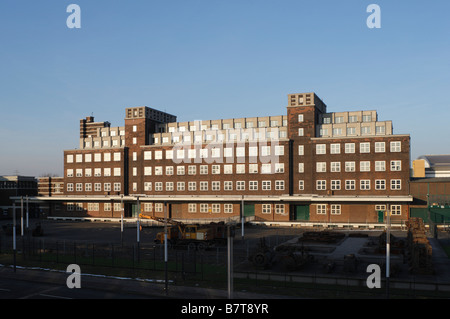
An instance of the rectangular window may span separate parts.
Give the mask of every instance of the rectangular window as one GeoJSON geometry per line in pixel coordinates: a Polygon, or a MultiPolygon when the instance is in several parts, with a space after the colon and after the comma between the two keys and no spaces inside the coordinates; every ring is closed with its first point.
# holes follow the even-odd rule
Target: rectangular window
{"type": "Polygon", "coordinates": [[[326,164],[328,163],[324,162],[317,162],[316,165],[316,172],[324,172],[328,171],[326,169],[326,164]]]}
{"type": "Polygon", "coordinates": [[[271,164],[262,164],[261,167],[261,174],[269,174],[273,173],[271,171],[271,164]]]}
{"type": "Polygon", "coordinates": [[[245,190],[245,181],[236,181],[236,190],[245,190]]]}
{"type": "Polygon", "coordinates": [[[345,183],[345,189],[348,190],[355,190],[356,188],[356,181],[354,180],[346,180],[345,183]]]}
{"type": "Polygon", "coordinates": [[[262,214],[271,214],[271,210],[272,206],[271,204],[262,204],[262,214]]]}
{"type": "Polygon", "coordinates": [[[220,181],[212,181],[212,191],[220,191],[220,181]]]}
{"type": "Polygon", "coordinates": [[[321,215],[325,215],[327,212],[327,204],[319,204],[317,205],[316,206],[316,213],[321,215]]]}
{"type": "Polygon", "coordinates": [[[144,151],[144,160],[151,160],[152,158],[152,152],[150,151],[144,151]]]}
{"type": "Polygon", "coordinates": [[[188,182],[188,191],[196,191],[196,182],[188,182]]]}
{"type": "Polygon", "coordinates": [[[185,182],[177,182],[177,191],[185,191],[185,182]]]}
{"type": "Polygon", "coordinates": [[[220,165],[212,165],[212,174],[220,174],[220,165]]]}
{"type": "Polygon", "coordinates": [[[384,153],[385,151],[385,142],[375,142],[375,152],[378,153],[384,153]]]}
{"type": "Polygon", "coordinates": [[[270,156],[271,152],[270,151],[270,146],[261,146],[261,156],[270,156]]]}
{"type": "Polygon", "coordinates": [[[304,136],[304,129],[303,128],[299,128],[298,131],[298,136],[304,136]]]}
{"type": "Polygon", "coordinates": [[[208,173],[208,166],[206,165],[200,165],[200,174],[203,175],[207,175],[208,173]]]}
{"type": "Polygon", "coordinates": [[[161,182],[155,182],[155,191],[163,191],[163,183],[161,182]]]}
{"type": "Polygon", "coordinates": [[[245,174],[245,164],[237,164],[236,167],[236,174],[245,174]]]}
{"type": "Polygon", "coordinates": [[[94,186],[94,191],[101,191],[101,183],[95,183],[94,186]]]}
{"type": "Polygon", "coordinates": [[[299,156],[303,156],[304,154],[304,145],[299,145],[298,148],[298,154],[299,156]]]}
{"type": "Polygon", "coordinates": [[[394,141],[390,142],[390,152],[401,152],[401,142],[399,141],[394,141]]]}
{"type": "Polygon", "coordinates": [[[224,204],[224,213],[233,213],[233,204],[224,204]]]}
{"type": "Polygon", "coordinates": [[[67,186],[67,190],[68,192],[72,192],[73,190],[73,183],[68,183],[67,186]]]}
{"type": "Polygon", "coordinates": [[[285,190],[285,184],[284,180],[279,180],[275,181],[275,190],[285,190]]]}
{"type": "Polygon", "coordinates": [[[174,171],[173,166],[166,166],[166,175],[173,175],[174,173],[174,171]]]}
{"type": "Polygon", "coordinates": [[[331,162],[331,172],[340,172],[341,170],[341,163],[339,162],[331,162]]]}
{"type": "MultiPolygon", "coordinates": [[[[145,176],[149,176],[152,175],[152,167],[144,167],[144,174],[145,176]]],[[[162,174],[162,167],[160,167],[161,171],[162,174]]],[[[156,172],[156,167],[155,169],[155,174],[156,172]]]]}
{"type": "Polygon", "coordinates": [[[195,203],[189,203],[188,206],[188,212],[191,213],[196,213],[197,211],[197,204],[195,203]]]}
{"type": "Polygon", "coordinates": [[[262,181],[262,190],[271,190],[271,181],[262,181]]]}
{"type": "Polygon", "coordinates": [[[152,212],[153,210],[153,204],[151,203],[144,203],[144,211],[147,212],[152,212]]]}
{"type": "Polygon", "coordinates": [[[213,204],[211,205],[212,207],[212,213],[220,213],[220,204],[213,204]]]}
{"type": "Polygon", "coordinates": [[[391,161],[391,171],[401,171],[401,161],[399,160],[393,160],[395,161],[391,161]]]}
{"type": "Polygon", "coordinates": [[[233,174],[233,165],[229,164],[225,164],[227,165],[224,165],[224,174],[233,174]]]}
{"type": "Polygon", "coordinates": [[[348,172],[355,172],[355,162],[345,162],[345,171],[348,172]]]}
{"type": "Polygon", "coordinates": [[[224,190],[233,190],[233,182],[231,181],[224,181],[224,190]]]}
{"type": "Polygon", "coordinates": [[[375,171],[386,171],[386,162],[384,161],[375,161],[375,171]]]}
{"type": "Polygon", "coordinates": [[[360,190],[370,190],[370,180],[360,180],[360,190]]]}
{"type": "Polygon", "coordinates": [[[284,145],[276,145],[275,148],[275,155],[278,156],[283,156],[284,154],[284,145]]]}
{"type": "Polygon", "coordinates": [[[386,188],[386,181],[384,180],[375,180],[375,189],[378,190],[385,190],[386,188]]]}
{"type": "Polygon", "coordinates": [[[360,153],[370,153],[370,143],[368,142],[364,143],[360,143],[360,153]]]}
{"type": "Polygon", "coordinates": [[[299,190],[302,191],[304,190],[304,180],[299,180],[299,190]]]}
{"type": "Polygon", "coordinates": [[[331,190],[340,190],[341,188],[341,181],[339,180],[331,180],[331,190]]]}
{"type": "Polygon", "coordinates": [[[391,179],[391,190],[401,190],[401,180],[399,179],[391,179]]]}
{"type": "Polygon", "coordinates": [[[316,183],[316,190],[326,190],[326,180],[317,180],[316,183]]]}
{"type": "Polygon", "coordinates": [[[200,181],[200,191],[208,191],[208,182],[206,181],[200,181]]]}
{"type": "Polygon", "coordinates": [[[285,213],[285,205],[283,204],[275,204],[275,214],[279,214],[284,215],[285,213]]]}
{"type": "Polygon", "coordinates": [[[304,163],[298,163],[298,172],[300,173],[304,173],[304,163]]]}
{"type": "Polygon", "coordinates": [[[185,175],[185,166],[177,166],[177,175],[185,175]]]}
{"type": "Polygon", "coordinates": [[[363,172],[369,172],[370,170],[370,161],[361,161],[360,164],[360,171],[363,172]]]}
{"type": "Polygon", "coordinates": [[[347,127],[347,135],[349,136],[353,135],[356,135],[356,128],[354,127],[347,127]]]}
{"type": "Polygon", "coordinates": [[[340,215],[341,213],[341,205],[340,205],[335,204],[331,205],[331,215],[340,215]]]}
{"type": "Polygon", "coordinates": [[[316,154],[326,154],[326,144],[317,144],[316,147],[316,154]]]}
{"type": "Polygon", "coordinates": [[[76,191],[82,191],[83,189],[83,184],[81,183],[76,183],[76,191]]]}
{"type": "Polygon", "coordinates": [[[114,191],[121,191],[121,183],[114,183],[114,191]]]}
{"type": "Polygon", "coordinates": [[[188,175],[196,175],[196,166],[194,165],[189,165],[188,168],[188,175]]]}
{"type": "Polygon", "coordinates": [[[245,157],[245,147],[236,147],[236,157],[245,157]]]}
{"type": "Polygon", "coordinates": [[[144,182],[144,191],[152,191],[152,182],[144,182]]]}
{"type": "Polygon", "coordinates": [[[174,183],[172,182],[166,182],[166,191],[173,191],[174,189],[174,183]]]}
{"type": "Polygon", "coordinates": [[[258,181],[249,181],[249,190],[258,190],[258,181]]]}
{"type": "Polygon", "coordinates": [[[114,176],[121,176],[121,170],[120,166],[119,168],[115,167],[117,168],[114,168],[114,176]]]}
{"type": "Polygon", "coordinates": [[[330,147],[330,154],[340,154],[340,144],[331,144],[330,147]]]}
{"type": "Polygon", "coordinates": [[[104,183],[104,191],[111,191],[111,183],[104,183]]]}
{"type": "Polygon", "coordinates": [[[74,159],[73,155],[67,155],[67,163],[73,163],[74,159]]]}
{"type": "Polygon", "coordinates": [[[258,173],[258,164],[249,164],[249,172],[250,174],[254,174],[258,173]]]}
{"type": "Polygon", "coordinates": [[[401,215],[401,207],[403,206],[399,205],[391,205],[391,215],[401,215]]]}

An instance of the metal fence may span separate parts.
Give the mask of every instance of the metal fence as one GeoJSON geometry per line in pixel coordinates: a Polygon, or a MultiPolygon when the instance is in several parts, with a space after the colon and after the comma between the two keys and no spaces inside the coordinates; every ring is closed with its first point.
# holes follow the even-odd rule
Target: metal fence
{"type": "MultiPolygon", "coordinates": [[[[162,278],[166,269],[164,244],[151,243],[116,243],[58,240],[49,240],[44,237],[16,236],[16,259],[19,264],[29,265],[36,263],[47,266],[76,264],[80,266],[103,267],[103,271],[110,273],[116,273],[134,275],[138,272],[162,278]]],[[[172,279],[182,280],[193,279],[205,279],[209,276],[213,276],[215,280],[222,280],[226,285],[226,267],[228,258],[226,246],[218,246],[202,251],[185,246],[177,249],[173,248],[168,249],[167,271],[171,274],[172,279]]],[[[3,263],[13,264],[13,238],[0,232],[0,256],[4,255],[3,263]]],[[[235,265],[248,259],[249,245],[244,245],[236,247],[233,252],[233,259],[235,265]]]]}

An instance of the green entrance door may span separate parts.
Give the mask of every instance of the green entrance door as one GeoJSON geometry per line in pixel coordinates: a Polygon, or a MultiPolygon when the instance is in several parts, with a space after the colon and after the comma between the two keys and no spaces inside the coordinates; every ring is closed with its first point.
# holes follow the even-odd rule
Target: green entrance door
{"type": "Polygon", "coordinates": [[[255,216],[255,204],[244,204],[244,217],[255,216]]]}
{"type": "Polygon", "coordinates": [[[131,217],[136,218],[137,218],[139,213],[138,214],[137,204],[131,204],[131,217]]]}
{"type": "Polygon", "coordinates": [[[384,218],[385,212],[383,211],[379,211],[377,212],[378,214],[378,221],[379,223],[383,223],[384,222],[384,218]]]}
{"type": "Polygon", "coordinates": [[[307,205],[297,205],[299,206],[295,206],[295,220],[299,220],[308,221],[310,216],[309,215],[309,206],[307,205]]]}

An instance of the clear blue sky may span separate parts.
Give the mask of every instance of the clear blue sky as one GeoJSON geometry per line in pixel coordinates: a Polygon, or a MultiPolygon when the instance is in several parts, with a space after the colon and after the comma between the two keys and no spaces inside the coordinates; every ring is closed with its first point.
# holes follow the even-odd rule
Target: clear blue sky
{"type": "Polygon", "coordinates": [[[110,121],[113,126],[123,126],[126,107],[147,105],[177,115],[180,121],[286,114],[287,94],[313,91],[327,104],[329,112],[377,109],[380,120],[393,120],[395,134],[411,134],[411,158],[426,154],[450,154],[450,1],[312,0],[304,1],[270,0],[136,0],[130,1],[72,0],[1,0],[0,5],[0,134],[1,138],[0,175],[15,174],[40,176],[45,173],[62,174],[63,150],[77,148],[79,144],[79,120],[93,113],[97,121],[110,121]],[[81,29],[68,29],[66,7],[73,2],[81,7],[81,29]],[[381,29],[368,29],[366,7],[373,2],[381,7],[381,29]]]}

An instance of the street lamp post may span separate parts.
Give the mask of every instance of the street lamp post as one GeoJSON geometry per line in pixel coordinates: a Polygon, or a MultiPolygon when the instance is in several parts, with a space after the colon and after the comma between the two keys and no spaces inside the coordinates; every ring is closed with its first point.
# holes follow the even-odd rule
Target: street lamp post
{"type": "Polygon", "coordinates": [[[123,195],[121,195],[121,243],[123,247],[123,232],[124,212],[123,199],[123,195]]]}
{"type": "Polygon", "coordinates": [[[168,293],[168,247],[167,218],[167,203],[165,200],[164,205],[164,249],[165,257],[164,255],[165,265],[165,290],[166,296],[168,293]]]}
{"type": "Polygon", "coordinates": [[[390,270],[390,205],[387,205],[387,217],[386,221],[387,225],[386,240],[386,295],[389,300],[389,290],[390,270]]]}

